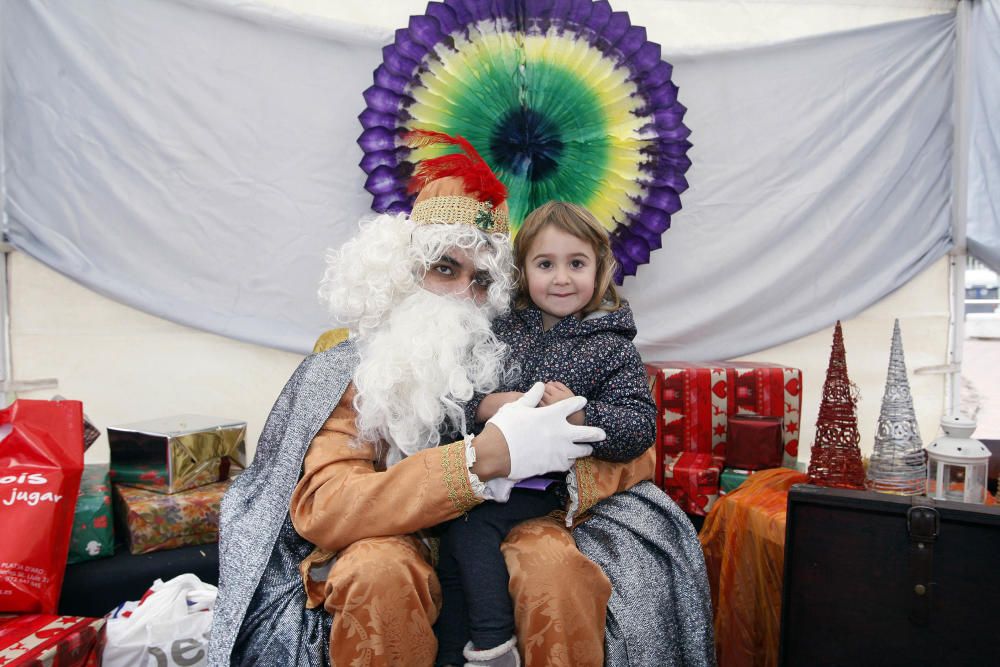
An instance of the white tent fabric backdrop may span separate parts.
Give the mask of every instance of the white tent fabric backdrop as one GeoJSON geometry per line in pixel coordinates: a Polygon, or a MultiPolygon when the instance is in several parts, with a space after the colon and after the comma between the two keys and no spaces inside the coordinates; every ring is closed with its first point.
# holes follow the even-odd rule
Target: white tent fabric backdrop
{"type": "Polygon", "coordinates": [[[983,0],[972,5],[970,37],[970,68],[972,72],[970,91],[970,134],[968,219],[967,230],[969,252],[1000,273],[1000,84],[1000,0],[983,0]]]}
{"type": "MultiPolygon", "coordinates": [[[[8,233],[13,245],[88,287],[147,312],[231,337],[295,351],[308,350],[328,319],[313,295],[323,267],[322,249],[344,241],[370,204],[359,161],[357,114],[389,33],[326,20],[304,28],[252,1],[226,7],[169,0],[107,0],[87,4],[31,1],[3,4],[4,150],[8,233]]],[[[637,313],[642,351],[677,359],[730,358],[791,340],[858,312],[908,281],[950,248],[949,218],[955,23],[951,13],[761,47],[699,54],[671,51],[669,38],[647,22],[649,38],[664,45],[692,131],[690,188],[661,248],[624,288],[637,313]]]]}

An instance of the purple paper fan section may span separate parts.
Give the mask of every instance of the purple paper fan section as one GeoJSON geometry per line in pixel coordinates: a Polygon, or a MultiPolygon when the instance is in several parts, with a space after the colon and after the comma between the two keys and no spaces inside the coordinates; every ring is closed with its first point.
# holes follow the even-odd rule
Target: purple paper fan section
{"type": "Polygon", "coordinates": [[[358,117],[364,129],[357,142],[365,153],[360,165],[367,175],[365,187],[373,196],[372,210],[389,213],[410,212],[413,198],[406,193],[406,184],[415,166],[408,160],[410,150],[397,144],[399,138],[409,130],[413,119],[407,110],[414,99],[409,95],[410,86],[418,84],[436,45],[454,49],[453,35],[467,35],[471,25],[481,32],[484,25],[531,34],[546,33],[550,28],[582,38],[629,72],[628,79],[634,83],[642,100],[637,115],[648,120],[641,131],[641,138],[647,142],[634,159],[640,165],[643,196],[635,201],[638,211],[619,221],[610,238],[619,266],[615,280],[620,285],[625,275],[635,275],[639,265],[648,263],[651,251],[662,247],[662,235],[670,226],[671,216],[681,209],[680,194],[689,187],[685,175],[691,163],[688,156],[690,130],[682,123],[686,108],[677,101],[677,88],[671,80],[672,66],[661,59],[660,45],[647,40],[645,28],[632,25],[626,12],[615,12],[606,0],[446,0],[429,3],[424,14],[411,17],[407,27],[396,30],[393,43],[383,48],[383,62],[374,72],[374,84],[364,92],[366,108],[358,117]]]}

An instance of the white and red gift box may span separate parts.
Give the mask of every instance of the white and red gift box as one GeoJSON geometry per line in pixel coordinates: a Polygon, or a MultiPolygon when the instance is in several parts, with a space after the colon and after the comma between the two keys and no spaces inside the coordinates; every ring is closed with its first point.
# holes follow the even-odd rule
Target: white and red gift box
{"type": "Polygon", "coordinates": [[[657,456],[656,481],[663,489],[669,456],[675,458],[685,451],[712,455],[720,465],[725,461],[728,417],[740,413],[747,413],[779,417],[783,419],[784,467],[794,467],[797,460],[802,381],[800,369],[773,364],[739,361],[711,362],[654,361],[646,364],[650,387],[658,412],[656,442],[657,456]]]}
{"type": "Polygon", "coordinates": [[[100,631],[106,619],[42,614],[24,614],[20,615],[0,615],[0,665],[7,667],[96,667],[100,664],[98,645],[100,631]]]}
{"type": "Polygon", "coordinates": [[[663,489],[685,513],[704,516],[719,497],[721,464],[717,458],[710,454],[690,452],[683,452],[675,457],[667,455],[664,465],[663,489]]]}

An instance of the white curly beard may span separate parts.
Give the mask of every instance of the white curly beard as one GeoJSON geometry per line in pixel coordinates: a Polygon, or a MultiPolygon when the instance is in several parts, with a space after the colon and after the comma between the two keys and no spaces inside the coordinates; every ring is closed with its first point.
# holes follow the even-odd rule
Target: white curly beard
{"type": "Polygon", "coordinates": [[[483,309],[470,301],[441,296],[420,289],[397,304],[378,328],[358,340],[361,362],[354,375],[358,436],[364,442],[384,442],[388,445],[387,464],[391,465],[406,456],[440,444],[440,429],[467,432],[462,404],[472,398],[474,392],[489,393],[497,388],[506,348],[492,333],[489,319],[483,309]]]}

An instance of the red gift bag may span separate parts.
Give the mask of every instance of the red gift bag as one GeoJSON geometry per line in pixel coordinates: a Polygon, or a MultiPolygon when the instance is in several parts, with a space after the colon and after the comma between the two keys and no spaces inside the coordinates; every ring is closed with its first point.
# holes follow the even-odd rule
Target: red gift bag
{"type": "Polygon", "coordinates": [[[78,401],[53,401],[19,400],[0,412],[0,525],[3,536],[0,540],[0,612],[55,613],[65,570],[75,508],[83,466],[83,429],[82,404],[78,401]]]}

